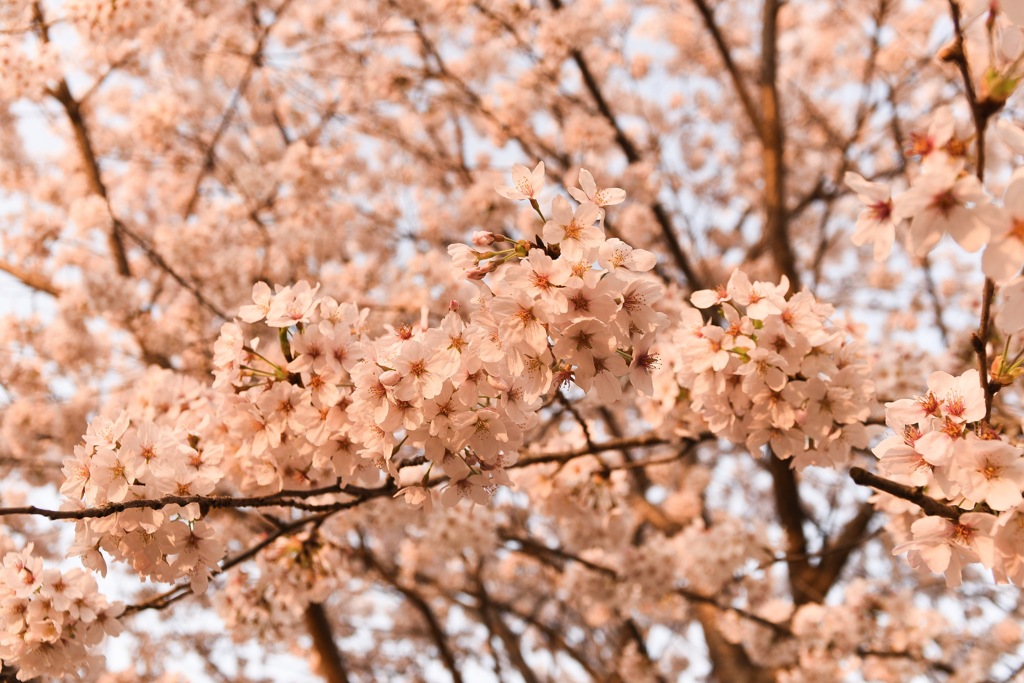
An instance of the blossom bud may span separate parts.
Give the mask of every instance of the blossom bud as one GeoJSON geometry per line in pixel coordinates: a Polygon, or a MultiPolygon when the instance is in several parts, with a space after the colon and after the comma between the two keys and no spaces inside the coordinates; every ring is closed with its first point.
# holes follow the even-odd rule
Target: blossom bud
{"type": "Polygon", "coordinates": [[[1000,354],[995,357],[990,367],[990,380],[1002,386],[1008,386],[1018,379],[1024,370],[1024,367],[1020,363],[1007,366],[1005,363],[1005,358],[1000,354]]]}
{"type": "Polygon", "coordinates": [[[980,86],[980,94],[982,99],[998,105],[1004,104],[1014,92],[1019,84],[1021,80],[1004,74],[993,68],[989,68],[984,74],[980,86]]]}
{"type": "Polygon", "coordinates": [[[487,261],[477,268],[467,271],[466,275],[469,280],[481,280],[488,274],[492,272],[496,269],[498,264],[494,261],[487,261]]]}
{"type": "Polygon", "coordinates": [[[449,312],[457,312],[461,309],[461,305],[456,299],[451,299],[448,308],[449,312]]]}
{"type": "Polygon", "coordinates": [[[475,246],[482,247],[490,246],[500,239],[499,235],[488,231],[475,231],[472,236],[472,242],[475,246]]]}

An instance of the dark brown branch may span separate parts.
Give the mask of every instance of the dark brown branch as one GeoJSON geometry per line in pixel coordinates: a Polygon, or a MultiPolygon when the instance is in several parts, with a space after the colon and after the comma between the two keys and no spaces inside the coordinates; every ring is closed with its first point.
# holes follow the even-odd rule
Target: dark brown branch
{"type": "Polygon", "coordinates": [[[995,282],[990,278],[986,278],[983,289],[982,300],[982,307],[978,331],[971,337],[978,359],[980,381],[985,397],[985,404],[986,410],[984,420],[990,420],[994,396],[1000,385],[996,382],[989,381],[989,363],[987,351],[988,342],[991,332],[991,323],[992,305],[995,293],[995,282]]]}
{"type": "Polygon", "coordinates": [[[867,530],[875,513],[874,505],[864,502],[855,517],[851,519],[837,536],[830,540],[819,553],[821,560],[810,576],[805,592],[811,596],[815,602],[824,602],[829,591],[838,579],[850,556],[861,544],[866,537],[867,530]]]}
{"type": "Polygon", "coordinates": [[[634,643],[637,649],[638,654],[643,658],[648,668],[648,673],[650,673],[658,683],[665,683],[665,678],[656,668],[647,646],[646,639],[635,619],[629,618],[624,621],[623,627],[626,637],[634,643]]]}
{"type": "Polygon", "coordinates": [[[567,642],[563,634],[565,630],[565,624],[554,618],[555,627],[550,626],[531,614],[518,609],[512,604],[498,600],[490,595],[490,602],[491,606],[501,610],[539,631],[548,641],[552,645],[567,654],[581,666],[593,680],[601,680],[606,677],[601,675],[583,653],[567,642]]]}
{"type": "Polygon", "coordinates": [[[260,30],[255,47],[248,58],[245,70],[233,92],[210,141],[206,144],[203,159],[193,184],[192,190],[182,213],[186,219],[193,214],[200,195],[201,185],[207,174],[215,168],[216,148],[223,136],[227,131],[256,70],[260,65],[265,44],[276,22],[292,0],[284,0],[275,13],[275,21],[265,26],[261,26],[258,21],[258,14],[254,11],[254,21],[260,30]]]}
{"type": "Polygon", "coordinates": [[[521,458],[514,466],[519,467],[542,463],[557,462],[566,462],[577,458],[609,451],[640,447],[648,447],[672,444],[679,445],[679,444],[657,436],[649,435],[640,437],[619,439],[595,444],[590,448],[584,448],[565,451],[538,454],[521,458]]]}
{"type": "MultiPolygon", "coordinates": [[[[262,540],[244,551],[220,563],[220,572],[224,572],[255,557],[258,553],[282,537],[298,531],[311,523],[321,523],[335,512],[320,512],[281,526],[262,540]]],[[[126,607],[124,614],[126,616],[148,609],[161,610],[182,599],[192,594],[191,584],[183,584],[175,587],[140,603],[126,607]]]]}
{"type": "Polygon", "coordinates": [[[489,595],[485,588],[481,572],[478,572],[476,579],[476,596],[478,600],[478,607],[482,620],[489,631],[500,639],[511,662],[526,683],[540,683],[539,679],[524,658],[517,636],[504,621],[500,613],[491,603],[489,595]]]}
{"type": "MultiPolygon", "coordinates": [[[[437,75],[442,79],[456,86],[469,101],[472,111],[478,113],[497,127],[506,136],[517,141],[527,155],[539,159],[544,155],[550,159],[558,161],[564,168],[569,166],[569,158],[540,140],[536,140],[536,147],[522,135],[515,132],[510,126],[494,113],[481,96],[474,91],[466,82],[450,70],[440,52],[426,33],[421,23],[417,20],[411,18],[418,39],[425,53],[433,60],[437,75]]],[[[396,9],[401,9],[394,0],[390,0],[389,4],[396,9]]]]}
{"type": "Polygon", "coordinates": [[[24,285],[38,292],[49,294],[51,296],[56,297],[60,297],[60,290],[45,274],[33,272],[22,268],[6,261],[0,261],[0,270],[7,273],[15,278],[24,285]]]}
{"type": "Polygon", "coordinates": [[[313,641],[313,648],[317,655],[319,660],[316,670],[328,683],[348,683],[349,679],[347,670],[340,652],[334,639],[331,625],[323,605],[319,603],[310,603],[305,610],[304,617],[305,622],[313,641]]]}
{"type": "Polygon", "coordinates": [[[877,650],[861,647],[857,647],[857,656],[864,657],[893,658],[906,659],[917,662],[937,671],[950,675],[956,672],[956,668],[943,662],[928,660],[920,653],[914,653],[907,651],[889,651],[877,650]]]}
{"type": "Polygon", "coordinates": [[[31,506],[0,508],[0,516],[23,515],[32,515],[54,520],[102,518],[133,508],[157,509],[170,505],[181,505],[198,504],[204,508],[236,508],[287,507],[311,511],[337,511],[384,495],[393,495],[396,489],[390,484],[377,489],[354,489],[343,487],[331,487],[306,491],[289,491],[266,496],[246,497],[220,496],[190,496],[170,495],[154,499],[140,499],[109,504],[97,507],[77,510],[52,510],[31,506]],[[295,498],[306,498],[334,492],[355,496],[355,500],[321,505],[309,504],[295,498]]]}
{"type": "MultiPolygon", "coordinates": [[[[933,316],[935,319],[936,325],[940,333],[943,344],[948,348],[950,341],[949,333],[942,316],[943,308],[935,282],[931,268],[931,262],[926,255],[922,260],[922,265],[926,288],[928,294],[932,305],[933,316]]],[[[984,377],[986,372],[983,368],[982,372],[984,377]]]]}
{"type": "Polygon", "coordinates": [[[780,4],[779,0],[765,0],[762,18],[762,41],[760,82],[764,176],[765,223],[763,236],[779,272],[788,278],[793,291],[801,290],[801,282],[788,230],[789,221],[786,203],[786,170],[784,156],[785,142],[781,106],[777,82],[777,21],[780,4]]]}
{"type": "Polygon", "coordinates": [[[130,228],[122,221],[111,214],[112,219],[119,233],[128,237],[145,253],[150,262],[166,273],[180,286],[191,294],[199,304],[215,316],[226,321],[228,317],[219,306],[214,304],[201,292],[196,284],[190,282],[173,267],[151,246],[147,240],[130,228]]]}
{"type": "MultiPolygon", "coordinates": [[[[989,119],[1004,107],[1005,101],[989,98],[979,99],[970,72],[961,22],[961,8],[958,0],[948,0],[954,29],[954,41],[951,49],[943,53],[943,59],[955,64],[961,75],[975,128],[976,162],[976,176],[979,181],[984,181],[985,167],[985,135],[989,119]]],[[[978,331],[972,339],[978,359],[981,387],[985,395],[986,412],[985,417],[986,422],[990,418],[993,399],[1000,384],[989,381],[987,347],[990,331],[991,306],[995,291],[995,284],[991,278],[986,278],[982,298],[982,308],[978,331]]]]}
{"type": "MultiPolygon", "coordinates": [[[[507,530],[500,530],[499,534],[506,541],[516,543],[519,547],[519,551],[543,561],[552,559],[577,563],[593,571],[618,581],[623,578],[615,569],[590,561],[562,549],[549,547],[531,538],[516,535],[507,530]]],[[[705,595],[687,588],[671,588],[672,592],[692,602],[709,605],[720,611],[730,611],[746,619],[766,627],[781,636],[792,635],[785,625],[773,622],[745,609],[721,603],[713,597],[705,595]]],[[[555,567],[562,568],[555,563],[555,567]]]]}
{"type": "Polygon", "coordinates": [[[763,138],[762,123],[755,101],[748,90],[742,74],[733,59],[731,50],[726,42],[721,30],[714,18],[713,12],[706,0],[693,0],[696,7],[701,16],[706,28],[711,35],[717,51],[725,66],[744,111],[755,133],[759,138],[763,138]]]}
{"type": "Polygon", "coordinates": [[[814,596],[806,590],[811,565],[807,559],[807,541],[803,526],[806,516],[801,504],[796,475],[789,462],[778,458],[769,450],[767,456],[769,458],[768,467],[773,480],[773,493],[778,516],[786,535],[787,561],[789,581],[795,604],[801,605],[814,600],[814,596]]]}
{"type": "Polygon", "coordinates": [[[939,516],[958,522],[961,511],[957,508],[944,504],[922,493],[920,489],[903,485],[881,477],[859,467],[853,467],[850,471],[851,479],[859,485],[870,487],[916,504],[928,515],[939,516]]]}
{"type": "Polygon", "coordinates": [[[695,609],[697,617],[703,629],[714,679],[722,683],[731,683],[741,681],[748,683],[775,683],[775,678],[770,672],[753,663],[742,646],[725,638],[718,626],[718,612],[712,605],[700,604],[695,609]]]}
{"type": "MultiPolygon", "coordinates": [[[[66,81],[62,78],[58,83],[57,88],[49,92],[63,107],[75,137],[77,147],[82,158],[91,191],[103,199],[110,209],[109,199],[106,187],[103,182],[99,166],[79,103],[72,96],[66,81]]],[[[108,243],[116,264],[118,274],[124,277],[131,277],[131,272],[122,236],[123,226],[110,210],[112,225],[108,237],[108,243]]]]}

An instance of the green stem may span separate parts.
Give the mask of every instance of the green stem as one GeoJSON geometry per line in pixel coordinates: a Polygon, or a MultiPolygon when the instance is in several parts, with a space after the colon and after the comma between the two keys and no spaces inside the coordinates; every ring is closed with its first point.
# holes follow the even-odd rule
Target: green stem
{"type": "Polygon", "coordinates": [[[539,216],[542,221],[547,222],[547,220],[541,210],[539,203],[535,198],[530,198],[530,203],[533,208],[539,216]]]}

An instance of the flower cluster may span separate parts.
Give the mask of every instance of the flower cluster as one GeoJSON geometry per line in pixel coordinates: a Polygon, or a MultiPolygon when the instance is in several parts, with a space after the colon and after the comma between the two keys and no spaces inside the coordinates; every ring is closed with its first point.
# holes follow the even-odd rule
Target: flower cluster
{"type": "MultiPolygon", "coordinates": [[[[363,356],[368,310],[316,295],[319,288],[302,282],[290,287],[278,287],[275,293],[262,282],[253,287],[253,304],[242,308],[238,316],[246,323],[263,323],[280,343],[262,349],[259,337],[245,343],[239,323],[225,323],[215,347],[215,386],[229,393],[221,396],[220,417],[227,429],[221,438],[237,469],[232,483],[244,493],[273,494],[286,487],[306,488],[335,483],[371,483],[377,480],[378,470],[368,466],[389,456],[393,443],[387,445],[373,433],[361,439],[347,409],[352,407],[360,377],[356,367],[363,356]]],[[[352,410],[366,409],[364,403],[352,410]]]]}
{"type": "Polygon", "coordinates": [[[92,575],[80,569],[63,572],[55,568],[43,568],[42,559],[32,555],[33,546],[29,544],[22,551],[6,553],[0,573],[0,660],[18,663],[18,680],[29,680],[38,676],[60,677],[68,674],[73,675],[100,659],[87,651],[108,635],[115,636],[122,630],[118,618],[124,610],[122,603],[110,603],[98,592],[96,582],[92,575]]]}
{"type": "Polygon", "coordinates": [[[690,302],[699,309],[718,309],[718,322],[707,322],[698,310],[686,309],[675,336],[673,365],[677,383],[688,393],[691,409],[700,415],[713,433],[756,452],[767,445],[777,458],[793,459],[793,467],[844,465],[854,447],[866,447],[868,438],[863,422],[868,417],[874,389],[867,364],[855,343],[848,342],[845,332],[827,322],[833,308],[818,302],[806,290],[785,298],[789,283],[784,277],[780,285],[751,280],[741,271],[734,272],[725,288],[697,291],[690,302]]]}
{"type": "Polygon", "coordinates": [[[38,45],[30,54],[23,45],[7,36],[0,34],[0,100],[15,100],[22,98],[37,100],[43,98],[48,81],[60,73],[60,53],[53,44],[38,45]]]}
{"type": "MultiPolygon", "coordinates": [[[[986,276],[1001,284],[1013,279],[1024,265],[1024,169],[1018,168],[1013,174],[1005,190],[1001,206],[993,204],[978,178],[966,171],[966,137],[958,134],[952,112],[947,106],[936,110],[926,134],[916,134],[908,154],[921,157],[920,171],[908,189],[893,197],[887,184],[867,181],[857,173],[847,172],[844,179],[865,207],[858,217],[852,239],[855,244],[873,243],[875,260],[882,261],[889,255],[897,228],[904,220],[909,220],[908,249],[917,256],[927,255],[947,232],[965,251],[974,252],[986,246],[981,267],[986,276]]],[[[1002,119],[997,126],[998,134],[1014,152],[1020,153],[1024,148],[1024,131],[1002,119]]]]}
{"type": "MultiPolygon", "coordinates": [[[[662,296],[662,287],[643,274],[655,265],[654,255],[605,236],[599,224],[606,207],[624,199],[618,188],[598,189],[589,173],[581,172],[582,189],[572,189],[587,201],[573,209],[562,195],[553,200],[551,216],[533,242],[480,231],[472,240],[483,252],[462,244],[448,248],[454,262],[477,288],[468,308],[455,301],[441,321],[398,326],[374,336],[367,322],[370,311],[317,294],[320,287],[303,282],[273,291],[261,282],[253,288],[253,305],[242,307],[239,318],[271,328],[279,342],[276,349],[261,350],[258,338],[244,343],[240,324],[225,324],[215,349],[216,387],[230,387],[224,420],[230,431],[228,450],[237,454],[242,475],[240,489],[265,494],[280,491],[286,481],[301,487],[341,479],[342,483],[373,481],[379,467],[406,485],[401,493],[410,505],[431,506],[430,472],[437,466],[448,480],[440,501],[448,507],[466,498],[485,504],[497,486],[507,483],[505,468],[516,462],[525,433],[537,422],[537,413],[551,393],[571,384],[607,404],[622,398],[624,382],[649,393],[658,357],[649,350],[656,331],[667,324],[667,318],[651,306],[662,296]],[[428,465],[420,483],[399,478],[402,446],[423,455],[428,465]]],[[[541,213],[535,196],[543,186],[543,165],[531,172],[520,166],[515,169],[516,186],[499,190],[507,196],[529,199],[541,213]]]]}
{"type": "Polygon", "coordinates": [[[337,546],[306,532],[296,537],[279,539],[258,555],[256,571],[234,572],[216,599],[218,611],[236,639],[255,635],[276,639],[286,638],[288,632],[301,622],[303,613],[310,603],[325,602],[345,579],[346,559],[337,546]]]}
{"type": "Polygon", "coordinates": [[[1024,482],[1024,451],[995,432],[987,423],[985,395],[976,369],[969,370],[956,378],[942,371],[931,374],[926,395],[886,403],[886,421],[895,433],[881,442],[874,450],[881,472],[895,482],[922,489],[931,497],[965,511],[953,519],[930,515],[916,520],[911,527],[913,539],[896,547],[894,553],[908,552],[912,566],[926,565],[933,572],[944,573],[949,586],[960,585],[962,567],[976,561],[993,570],[998,580],[1024,581],[1024,557],[1019,539],[1024,482]]]}
{"type": "MultiPolygon", "coordinates": [[[[221,445],[205,445],[196,433],[204,426],[199,424],[192,429],[162,427],[150,422],[133,425],[124,412],[115,419],[100,417],[90,423],[84,442],[75,448],[75,455],[64,462],[65,481],[60,490],[71,502],[65,506],[72,509],[171,496],[202,496],[210,494],[224,474],[219,466],[223,450],[221,445]]],[[[185,505],[170,504],[158,509],[143,507],[127,509],[115,515],[79,520],[76,526],[75,542],[68,555],[81,555],[85,566],[105,574],[106,564],[102,550],[118,560],[128,562],[140,576],[167,583],[186,576],[197,593],[205,591],[210,573],[224,553],[224,544],[214,538],[213,528],[200,518],[199,506],[193,503],[185,505]]]]}

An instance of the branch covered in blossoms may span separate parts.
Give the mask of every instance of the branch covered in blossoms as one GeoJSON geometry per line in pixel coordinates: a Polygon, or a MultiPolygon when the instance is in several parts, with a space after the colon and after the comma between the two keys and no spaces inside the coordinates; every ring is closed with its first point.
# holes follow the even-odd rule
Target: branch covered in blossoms
{"type": "MultiPolygon", "coordinates": [[[[203,593],[226,550],[210,513],[223,508],[281,508],[333,514],[386,494],[403,498],[408,505],[430,510],[436,497],[448,508],[465,499],[485,505],[519,460],[519,452],[548,398],[572,386],[602,402],[618,402],[629,386],[649,393],[658,358],[650,349],[655,333],[669,321],[651,306],[662,296],[663,286],[643,275],[656,263],[652,254],[606,238],[599,224],[607,207],[625,199],[621,189],[597,189],[593,176],[583,170],[572,194],[584,202],[573,209],[562,195],[555,196],[549,215],[530,240],[483,232],[474,236],[474,244],[491,248],[483,253],[461,244],[449,248],[454,263],[476,287],[467,308],[455,302],[440,321],[373,330],[369,310],[322,295],[306,281],[274,288],[257,282],[250,304],[239,309],[239,321],[224,324],[214,348],[214,383],[185,387],[186,408],[174,416],[140,419],[124,409],[116,418],[96,417],[72,458],[65,460],[62,493],[70,500],[60,512],[28,506],[0,509],[0,515],[30,515],[77,521],[75,543],[68,554],[80,556],[87,567],[105,573],[107,555],[124,563],[142,578],[166,582],[188,577],[190,592],[203,593]],[[381,471],[391,481],[378,485],[381,471]]],[[[536,195],[543,186],[543,163],[530,173],[516,166],[514,188],[499,189],[508,197],[529,199],[543,220],[536,195]]],[[[596,444],[576,453],[530,455],[522,465],[566,461],[610,449],[664,443],[647,438],[596,444]]]]}

